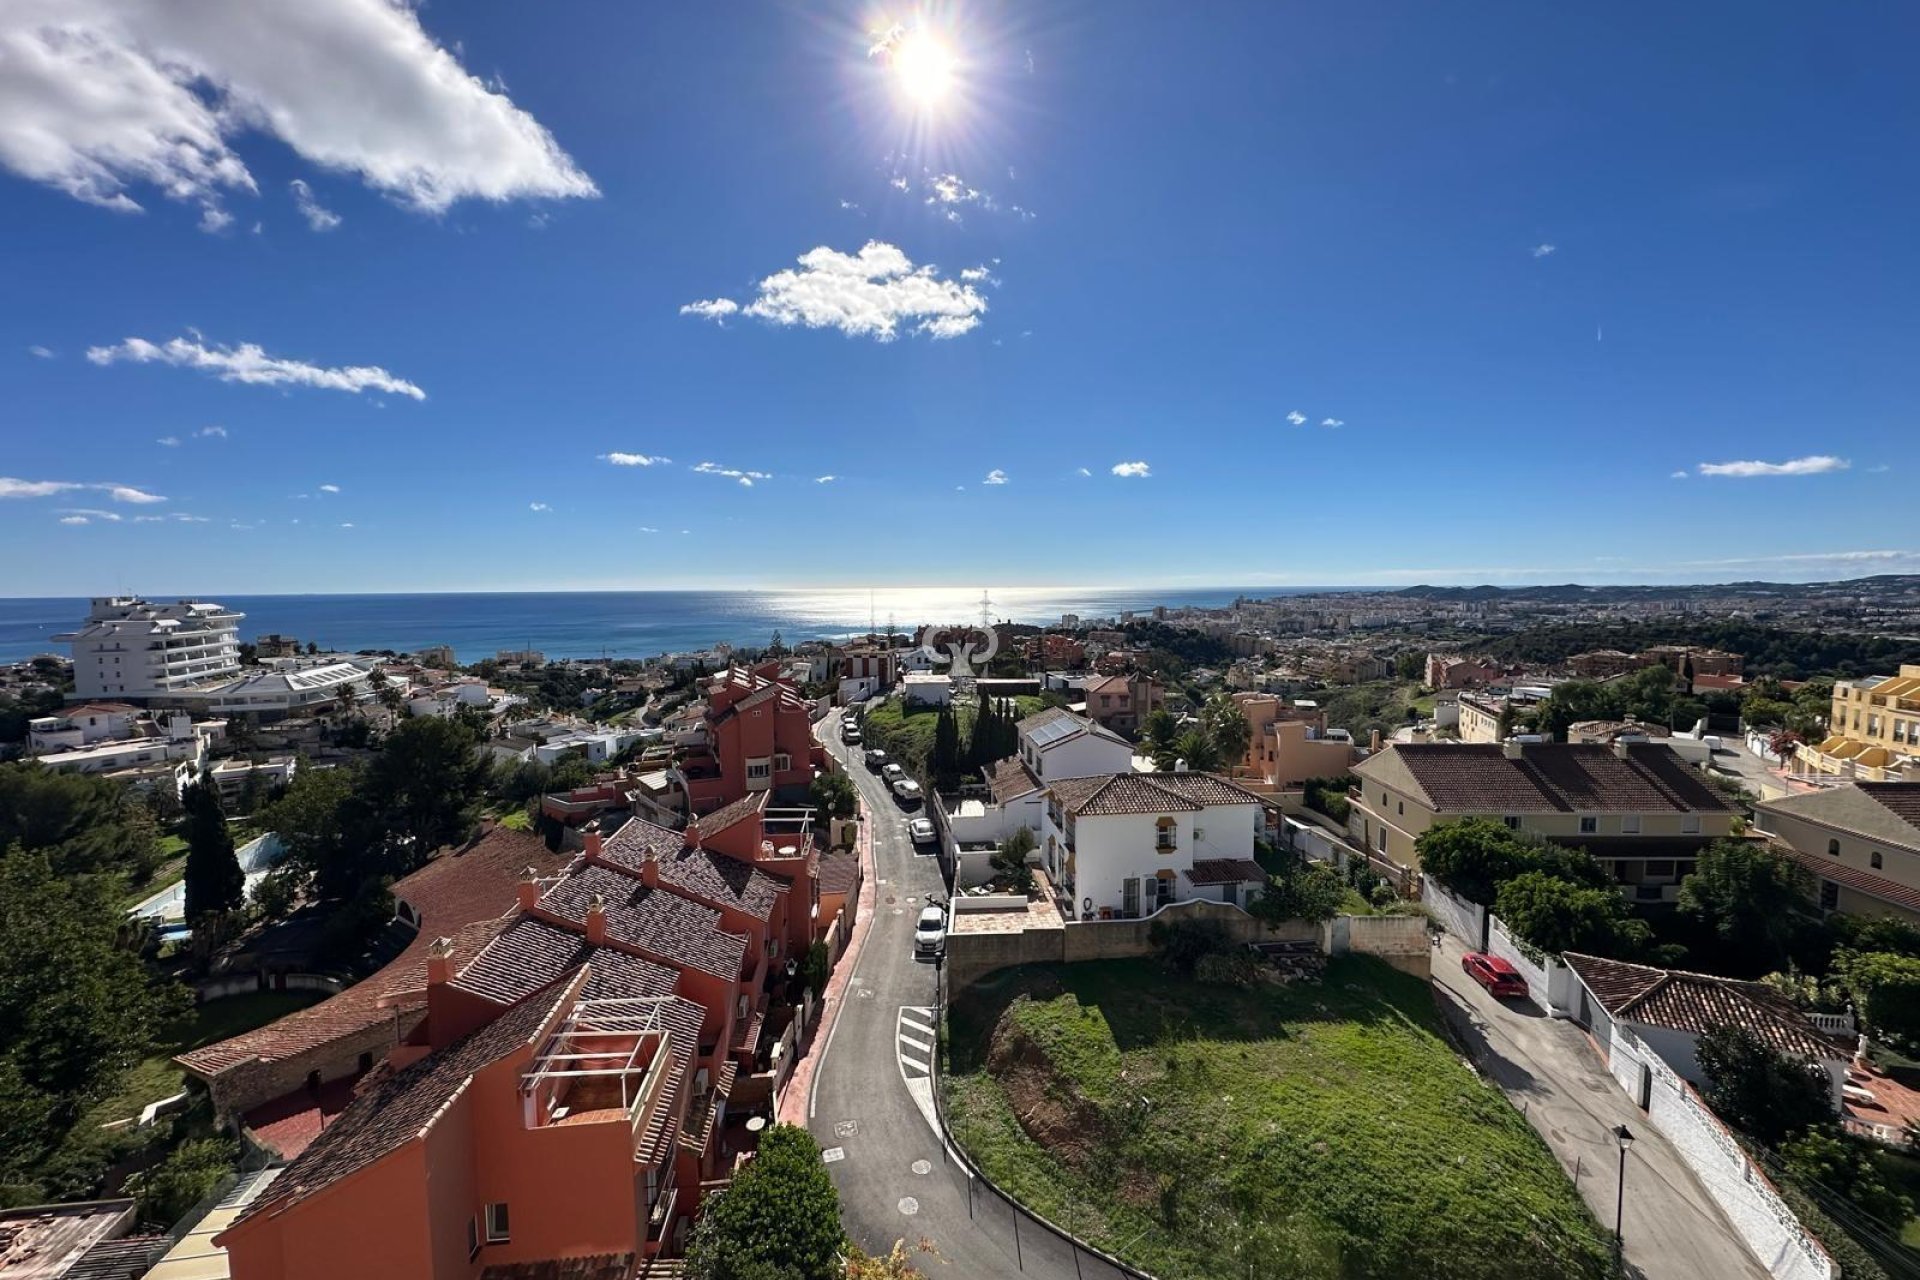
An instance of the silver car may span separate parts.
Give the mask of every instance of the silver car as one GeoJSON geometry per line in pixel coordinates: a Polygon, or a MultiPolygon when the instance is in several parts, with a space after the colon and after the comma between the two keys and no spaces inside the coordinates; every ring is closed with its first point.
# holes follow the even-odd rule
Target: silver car
{"type": "Polygon", "coordinates": [[[937,906],[927,906],[922,909],[916,922],[914,944],[916,955],[937,955],[943,952],[946,929],[946,916],[944,910],[937,906]]]}
{"type": "Polygon", "coordinates": [[[911,819],[907,826],[912,844],[921,845],[934,843],[936,839],[936,830],[932,821],[925,817],[911,819]]]}

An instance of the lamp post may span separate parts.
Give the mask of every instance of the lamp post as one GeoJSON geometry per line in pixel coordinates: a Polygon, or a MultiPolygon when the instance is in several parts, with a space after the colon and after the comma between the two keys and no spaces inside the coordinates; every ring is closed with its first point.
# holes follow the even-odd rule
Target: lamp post
{"type": "Polygon", "coordinates": [[[1627,1153],[1634,1140],[1634,1134],[1622,1123],[1613,1132],[1620,1154],[1617,1185],[1615,1247],[1616,1273],[1621,1269],[1623,1262],[1623,1243],[1624,1179],[1627,1153]]]}

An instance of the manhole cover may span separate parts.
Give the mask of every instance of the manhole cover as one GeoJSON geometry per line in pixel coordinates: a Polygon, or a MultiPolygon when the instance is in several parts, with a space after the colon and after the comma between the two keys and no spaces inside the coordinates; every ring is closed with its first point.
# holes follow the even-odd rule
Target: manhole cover
{"type": "Polygon", "coordinates": [[[835,1123],[834,1128],[835,1136],[842,1139],[850,1138],[856,1135],[858,1131],[858,1120],[846,1120],[835,1123]]]}
{"type": "Polygon", "coordinates": [[[897,901],[895,895],[888,894],[885,899],[886,903],[891,905],[897,901]]]}
{"type": "Polygon", "coordinates": [[[924,1159],[914,1161],[911,1167],[912,1171],[917,1175],[925,1176],[929,1174],[931,1170],[931,1163],[924,1159]]]}
{"type": "Polygon", "coordinates": [[[845,1157],[844,1149],[839,1147],[825,1149],[822,1153],[823,1162],[830,1163],[842,1161],[845,1157]]]}
{"type": "Polygon", "coordinates": [[[899,1211],[904,1215],[910,1216],[917,1214],[919,1207],[918,1200],[910,1196],[901,1198],[898,1205],[899,1211]]]}

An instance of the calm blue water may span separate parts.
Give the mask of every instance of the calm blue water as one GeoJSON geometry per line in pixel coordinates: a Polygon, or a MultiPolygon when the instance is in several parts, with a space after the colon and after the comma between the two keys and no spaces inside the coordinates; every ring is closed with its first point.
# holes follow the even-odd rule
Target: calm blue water
{"type": "MultiPolygon", "coordinates": [[[[778,629],[787,644],[866,631],[870,614],[905,630],[927,623],[972,621],[980,617],[980,593],[960,588],[802,591],[698,591],[260,596],[206,596],[245,613],[243,639],[276,632],[338,650],[381,649],[408,651],[439,644],[451,645],[460,661],[475,661],[505,649],[532,648],[552,657],[645,656],[704,648],[719,642],[760,646],[778,629]]],[[[1230,588],[1116,591],[1024,588],[993,592],[992,612],[998,620],[1032,623],[1056,622],[1066,612],[1094,619],[1161,606],[1223,606],[1239,595],[1266,598],[1328,588],[1230,588]]],[[[85,599],[0,599],[0,661],[13,661],[42,652],[63,651],[49,637],[79,625],[88,610],[85,599]]]]}

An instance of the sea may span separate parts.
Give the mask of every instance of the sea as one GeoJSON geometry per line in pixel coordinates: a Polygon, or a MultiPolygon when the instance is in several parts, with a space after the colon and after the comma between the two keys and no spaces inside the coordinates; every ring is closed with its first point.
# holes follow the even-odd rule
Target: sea
{"type": "MultiPolygon", "coordinates": [[[[842,639],[867,632],[871,622],[909,632],[923,625],[977,622],[985,611],[997,621],[1048,625],[1070,614],[1089,620],[1150,611],[1155,607],[1222,607],[1242,596],[1253,599],[1331,591],[1339,587],[1270,587],[1161,589],[1011,588],[988,592],[957,588],[722,591],[633,591],[518,593],[340,594],[242,596],[215,594],[203,597],[243,612],[242,639],[274,632],[326,650],[414,650],[436,645],[450,645],[461,662],[474,662],[505,650],[537,650],[550,658],[643,657],[705,649],[719,643],[750,647],[766,646],[777,631],[788,646],[809,639],[842,639]]],[[[89,611],[86,599],[0,598],[0,661],[11,662],[46,652],[66,652],[51,636],[77,627],[89,611]]]]}

